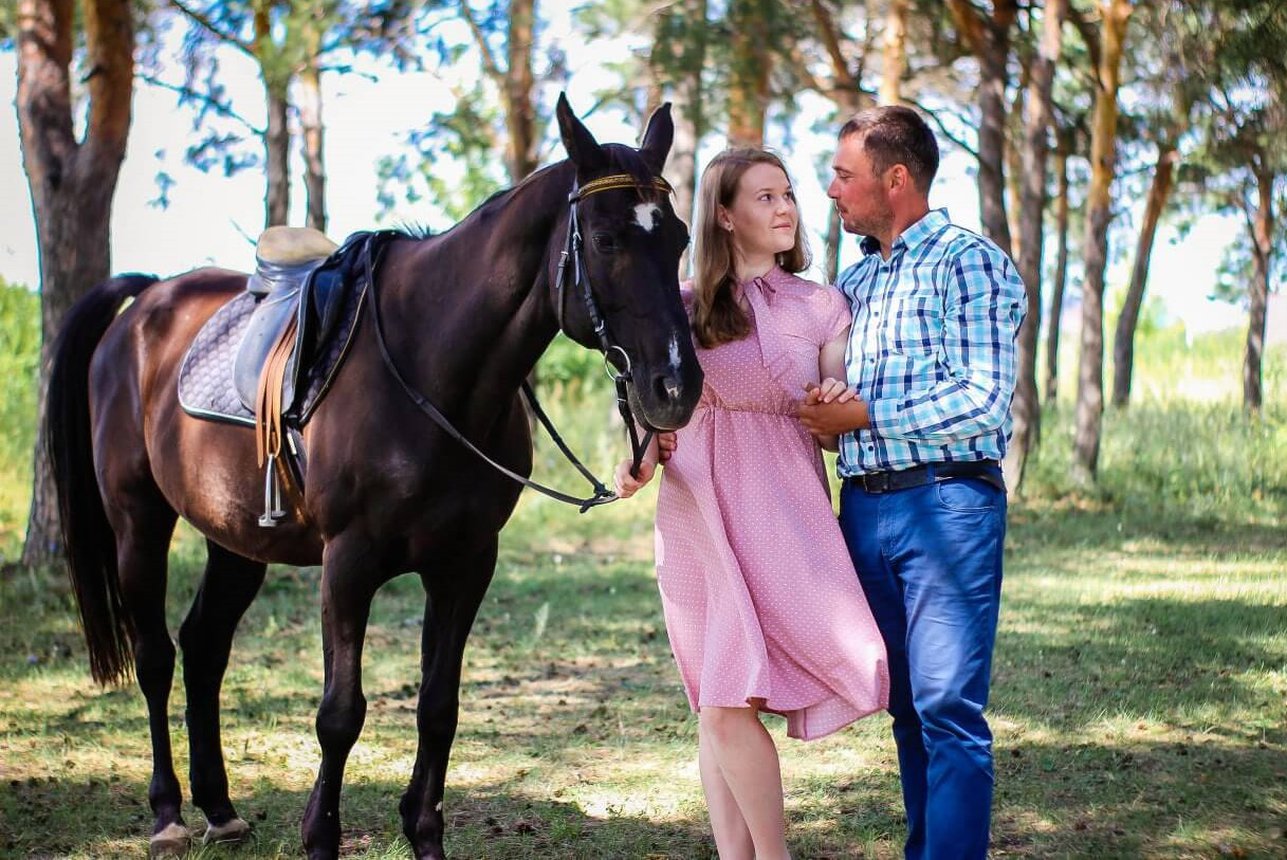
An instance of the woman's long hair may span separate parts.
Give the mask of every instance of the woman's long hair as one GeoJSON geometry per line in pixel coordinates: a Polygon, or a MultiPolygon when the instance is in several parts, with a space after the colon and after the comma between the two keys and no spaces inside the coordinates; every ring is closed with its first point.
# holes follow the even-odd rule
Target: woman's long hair
{"type": "MultiPolygon", "coordinates": [[[[694,301],[693,328],[699,344],[707,349],[745,337],[750,333],[750,320],[736,302],[735,252],[732,233],[719,225],[719,208],[733,205],[741,178],[755,164],[769,164],[782,170],[791,179],[782,161],[776,154],[759,148],[728,148],[719,154],[708,165],[701,176],[694,254],[694,301]]],[[[795,273],[805,270],[811,264],[801,219],[797,218],[794,245],[790,250],[777,255],[777,263],[784,271],[795,273]]]]}

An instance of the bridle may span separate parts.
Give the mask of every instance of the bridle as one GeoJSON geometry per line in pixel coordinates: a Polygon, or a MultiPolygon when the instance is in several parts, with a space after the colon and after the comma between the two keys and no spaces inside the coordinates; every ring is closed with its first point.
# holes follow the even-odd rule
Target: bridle
{"type": "MultiPolygon", "coordinates": [[[[579,291],[604,357],[605,367],[614,382],[618,409],[629,432],[633,458],[631,472],[636,477],[645,452],[655,431],[645,425],[642,440],[629,404],[628,387],[632,380],[630,359],[625,350],[613,340],[592,291],[588,272],[585,268],[577,205],[584,198],[603,191],[629,189],[654,189],[671,194],[672,187],[660,176],[644,182],[629,174],[612,174],[573,188],[569,196],[568,233],[555,278],[558,329],[571,337],[565,325],[566,295],[571,291],[579,291]],[[612,358],[618,354],[626,366],[619,371],[612,358]],[[565,283],[569,277],[573,280],[570,286],[565,283]]],[[[583,513],[594,507],[617,500],[618,496],[593,474],[571,451],[542,408],[532,387],[525,379],[521,389],[533,413],[563,454],[592,487],[593,496],[582,498],[548,487],[515,472],[487,455],[452,425],[446,416],[412,386],[398,368],[389,352],[380,317],[375,275],[376,262],[368,254],[366,276],[377,343],[386,366],[406,395],[448,435],[507,477],[552,499],[574,505],[583,513]]]]}
{"type": "Polygon", "coordinates": [[[668,195],[674,190],[665,179],[658,176],[645,183],[631,174],[611,174],[594,180],[579,187],[575,186],[569,195],[569,218],[567,238],[558,266],[555,281],[558,329],[571,337],[565,323],[567,294],[573,290],[580,294],[604,358],[605,369],[614,383],[618,410],[628,431],[632,452],[631,474],[636,477],[643,457],[655,431],[645,424],[642,439],[637,432],[638,425],[629,404],[628,387],[633,380],[631,363],[626,350],[614,341],[596,302],[582,253],[583,241],[579,226],[578,203],[591,195],[605,191],[633,189],[639,191],[651,188],[668,195]],[[612,358],[619,355],[625,367],[620,370],[612,358]]]}

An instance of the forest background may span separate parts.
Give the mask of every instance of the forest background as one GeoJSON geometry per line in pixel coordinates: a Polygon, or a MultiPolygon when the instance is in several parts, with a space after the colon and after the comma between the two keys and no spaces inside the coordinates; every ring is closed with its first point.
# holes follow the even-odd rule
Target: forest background
{"type": "MultiPolygon", "coordinates": [[[[1275,291],[1282,279],[1287,182],[1287,7],[1272,0],[978,2],[974,0],[679,0],[673,3],[230,3],[25,0],[0,4],[1,74],[13,70],[15,113],[0,120],[0,182],[10,203],[0,217],[0,486],[0,628],[2,850],[95,856],[129,850],[147,775],[140,700],[130,690],[98,695],[86,678],[36,434],[43,346],[76,296],[111,272],[137,268],[165,274],[209,262],[246,269],[256,233],[270,223],[310,224],[336,234],[402,221],[444,228],[492,192],[561,157],[548,117],[562,89],[601,139],[629,140],[656,104],[674,102],[679,131],[667,170],[681,217],[691,211],[696,174],[711,154],[729,143],[764,143],[788,153],[823,281],[858,253],[823,199],[834,130],[846,115],[869,104],[907,102],[931,115],[947,157],[933,200],[1012,251],[1029,291],[1009,479],[1014,492],[994,708],[1002,766],[996,845],[1000,856],[1287,856],[1287,660],[1285,351],[1275,291]]],[[[467,663],[461,736],[449,783],[457,851],[464,856],[699,856],[707,850],[684,716],[650,582],[648,501],[580,517],[526,496],[504,539],[502,573],[484,607],[467,663]]],[[[258,853],[286,852],[315,760],[309,723],[318,688],[313,570],[279,574],[246,621],[229,679],[229,744],[260,821],[258,853]]],[[[898,842],[897,784],[886,729],[872,719],[815,754],[812,746],[788,761],[788,790],[800,856],[893,856],[898,842]]],[[[418,599],[408,583],[394,583],[372,633],[396,644],[371,670],[375,710],[350,794],[353,853],[396,854],[399,837],[384,799],[407,756],[418,599]]],[[[602,470],[623,450],[596,357],[559,340],[537,372],[554,411],[602,470]]],[[[192,534],[180,533],[173,554],[175,592],[189,595],[201,564],[192,534]]],[[[540,444],[537,470],[571,479],[540,444]]]]}

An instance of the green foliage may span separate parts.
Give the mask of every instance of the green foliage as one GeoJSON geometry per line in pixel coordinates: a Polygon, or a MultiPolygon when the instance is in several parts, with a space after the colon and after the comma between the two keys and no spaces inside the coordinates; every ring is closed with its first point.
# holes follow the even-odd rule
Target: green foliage
{"type": "Polygon", "coordinates": [[[501,110],[488,96],[483,81],[477,80],[467,92],[460,93],[452,110],[433,114],[427,125],[408,134],[407,141],[414,152],[382,157],[377,166],[378,185],[377,198],[383,217],[395,210],[400,202],[418,203],[425,188],[430,202],[452,223],[460,221],[492,194],[506,186],[507,175],[503,165],[503,147],[498,142],[496,129],[502,122],[501,110]]]}
{"type": "Polygon", "coordinates": [[[4,283],[0,279],[0,426],[5,430],[0,436],[0,464],[22,463],[25,467],[34,443],[34,422],[41,343],[40,296],[23,286],[4,283]]]}
{"type": "Polygon", "coordinates": [[[0,560],[13,558],[20,552],[30,495],[31,461],[35,441],[38,375],[41,345],[41,326],[39,296],[25,287],[0,281],[0,427],[3,431],[0,435],[0,560]]]}

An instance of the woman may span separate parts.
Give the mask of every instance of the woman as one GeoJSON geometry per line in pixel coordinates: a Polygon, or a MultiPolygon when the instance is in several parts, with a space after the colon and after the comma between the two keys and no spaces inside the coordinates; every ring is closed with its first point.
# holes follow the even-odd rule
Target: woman
{"type": "MultiPolygon", "coordinates": [[[[703,396],[688,426],[680,431],[659,492],[656,520],[656,566],[669,637],[690,704],[699,715],[699,767],[720,858],[789,858],[784,832],[783,795],[777,750],[759,717],[760,710],[785,715],[790,737],[820,738],[886,706],[889,687],[883,643],[858,582],[833,513],[818,444],[796,417],[806,383],[824,378],[823,399],[846,399],[844,358],[851,316],[841,294],[794,276],[809,263],[790,180],[779,157],[758,149],[733,149],[716,156],[702,176],[695,253],[695,280],[683,290],[705,377],[703,396]]],[[[654,444],[635,479],[626,460],[615,470],[618,493],[629,497],[652,477],[657,459],[654,444]]]]}

